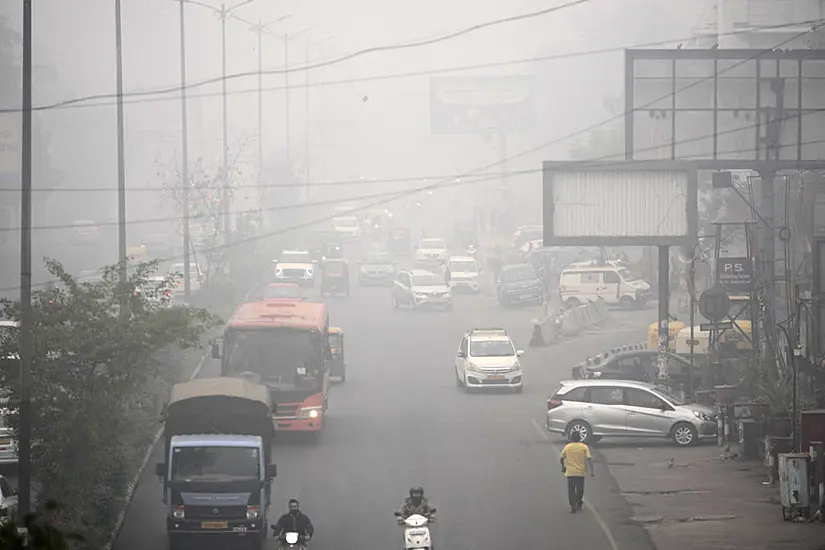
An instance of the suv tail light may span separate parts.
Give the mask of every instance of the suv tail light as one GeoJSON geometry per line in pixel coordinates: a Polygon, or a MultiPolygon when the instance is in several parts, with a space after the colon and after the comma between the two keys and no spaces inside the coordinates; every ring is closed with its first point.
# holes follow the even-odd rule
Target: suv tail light
{"type": "Polygon", "coordinates": [[[547,402],[547,410],[549,411],[554,409],[562,405],[563,404],[561,400],[550,398],[547,402]]]}

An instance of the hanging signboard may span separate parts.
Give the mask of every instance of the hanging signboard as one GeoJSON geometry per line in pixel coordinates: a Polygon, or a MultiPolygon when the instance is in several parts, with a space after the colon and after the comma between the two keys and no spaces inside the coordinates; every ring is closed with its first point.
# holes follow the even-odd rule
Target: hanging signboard
{"type": "Polygon", "coordinates": [[[732,257],[730,258],[717,258],[717,277],[720,285],[730,293],[749,293],[755,288],[753,259],[745,257],[732,257]]]}

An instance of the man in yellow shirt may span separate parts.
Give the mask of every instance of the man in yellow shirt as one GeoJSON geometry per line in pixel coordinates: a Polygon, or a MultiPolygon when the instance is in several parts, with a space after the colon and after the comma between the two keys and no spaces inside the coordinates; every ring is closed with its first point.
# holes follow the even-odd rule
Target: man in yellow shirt
{"type": "Polygon", "coordinates": [[[560,459],[561,468],[568,480],[568,496],[572,514],[582,509],[585,476],[588,470],[592,478],[594,474],[593,465],[589,447],[581,441],[581,434],[577,431],[570,431],[569,436],[570,441],[561,452],[560,459]]]}

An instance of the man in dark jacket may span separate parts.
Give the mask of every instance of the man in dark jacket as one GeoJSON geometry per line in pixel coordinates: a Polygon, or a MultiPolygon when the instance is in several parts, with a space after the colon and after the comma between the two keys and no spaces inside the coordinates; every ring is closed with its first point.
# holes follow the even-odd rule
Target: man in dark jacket
{"type": "Polygon", "coordinates": [[[428,517],[432,515],[433,508],[430,506],[429,502],[424,496],[424,491],[422,487],[418,486],[410,488],[409,497],[404,499],[399,509],[399,522],[414,514],[419,514],[428,517]]]}
{"type": "Polygon", "coordinates": [[[302,513],[299,508],[299,502],[295,499],[290,499],[288,504],[289,512],[281,516],[276,524],[272,527],[274,536],[280,539],[281,543],[285,543],[285,534],[291,532],[298,533],[305,543],[311,539],[314,533],[314,528],[308,516],[302,513]]]}

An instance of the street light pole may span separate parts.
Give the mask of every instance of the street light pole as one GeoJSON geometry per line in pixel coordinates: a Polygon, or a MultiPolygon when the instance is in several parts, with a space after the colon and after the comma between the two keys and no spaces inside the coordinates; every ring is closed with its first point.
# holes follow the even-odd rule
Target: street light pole
{"type": "Polygon", "coordinates": [[[182,165],[181,190],[182,204],[182,227],[184,270],[184,297],[186,304],[190,303],[191,292],[190,269],[190,207],[188,161],[188,122],[186,80],[186,55],[185,20],[185,0],[180,0],[180,63],[181,97],[182,150],[182,155],[181,159],[182,165]]]}
{"type": "Polygon", "coordinates": [[[127,276],[126,255],[126,208],[125,175],[124,128],[123,83],[122,34],[121,0],[115,0],[116,52],[117,132],[118,194],[118,259],[120,263],[120,284],[125,284],[127,276]]]}
{"type": "Polygon", "coordinates": [[[32,0],[23,0],[23,37],[22,104],[21,211],[21,292],[20,361],[18,471],[18,505],[19,519],[27,518],[31,511],[31,437],[32,421],[30,393],[34,319],[32,307],[32,244],[31,239],[32,217],[32,204],[31,200],[32,186],[32,0]]]}

